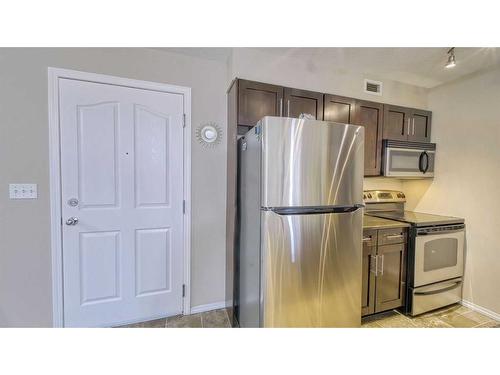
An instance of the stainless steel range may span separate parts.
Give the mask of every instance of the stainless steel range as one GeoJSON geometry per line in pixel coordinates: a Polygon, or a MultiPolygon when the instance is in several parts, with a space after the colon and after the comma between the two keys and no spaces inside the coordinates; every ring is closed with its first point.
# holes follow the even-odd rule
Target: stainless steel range
{"type": "Polygon", "coordinates": [[[406,198],[403,192],[386,190],[372,190],[363,192],[367,215],[396,220],[410,224],[408,248],[408,255],[406,312],[412,315],[416,315],[460,301],[462,293],[462,281],[464,269],[464,238],[465,228],[464,219],[409,211],[404,210],[406,198]]]}

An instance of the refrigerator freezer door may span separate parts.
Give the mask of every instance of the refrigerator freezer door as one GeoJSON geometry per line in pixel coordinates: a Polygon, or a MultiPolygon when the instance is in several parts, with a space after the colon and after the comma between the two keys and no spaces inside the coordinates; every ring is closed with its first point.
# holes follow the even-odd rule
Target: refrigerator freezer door
{"type": "Polygon", "coordinates": [[[362,209],[350,213],[298,215],[280,215],[272,211],[262,211],[261,293],[260,316],[260,325],[264,327],[359,327],[361,320],[362,240],[362,209]]]}
{"type": "Polygon", "coordinates": [[[277,207],[330,206],[352,206],[363,203],[362,198],[364,167],[364,128],[359,126],[312,120],[271,117],[265,117],[260,121],[262,141],[262,194],[261,207],[277,207]]]}

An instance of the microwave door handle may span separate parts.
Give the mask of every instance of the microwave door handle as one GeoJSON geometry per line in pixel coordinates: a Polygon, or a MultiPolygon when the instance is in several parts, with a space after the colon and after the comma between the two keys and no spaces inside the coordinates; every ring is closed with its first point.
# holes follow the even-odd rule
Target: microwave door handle
{"type": "Polygon", "coordinates": [[[429,168],[429,156],[427,152],[425,150],[423,153],[425,156],[425,168],[423,170],[424,175],[428,170],[429,168]]]}
{"type": "Polygon", "coordinates": [[[418,161],[419,167],[419,171],[423,173],[425,173],[423,166],[423,162],[424,154],[426,153],[425,151],[421,153],[419,157],[419,163],[418,161]]]}

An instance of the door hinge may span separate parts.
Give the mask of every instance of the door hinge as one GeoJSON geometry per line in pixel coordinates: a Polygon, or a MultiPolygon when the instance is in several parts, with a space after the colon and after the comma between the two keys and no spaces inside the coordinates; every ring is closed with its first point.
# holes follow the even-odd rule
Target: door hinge
{"type": "Polygon", "coordinates": [[[183,128],[187,127],[186,126],[186,114],[183,114],[183,128]]]}
{"type": "Polygon", "coordinates": [[[186,208],[186,202],[187,201],[183,200],[183,214],[185,214],[186,208]]]}
{"type": "Polygon", "coordinates": [[[186,287],[185,289],[185,284],[183,284],[182,287],[182,297],[185,297],[185,291],[186,287]]]}

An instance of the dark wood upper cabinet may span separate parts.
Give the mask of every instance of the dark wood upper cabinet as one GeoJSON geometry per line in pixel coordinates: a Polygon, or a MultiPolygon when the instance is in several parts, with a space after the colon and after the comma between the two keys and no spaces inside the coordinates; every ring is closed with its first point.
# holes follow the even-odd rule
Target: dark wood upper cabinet
{"type": "Polygon", "coordinates": [[[384,105],[384,116],[383,135],[383,139],[403,140],[407,140],[408,132],[410,127],[411,115],[411,109],[408,108],[390,105],[384,105]]]}
{"type": "Polygon", "coordinates": [[[284,117],[299,118],[301,114],[308,114],[314,116],[318,120],[323,120],[323,94],[315,92],[289,88],[284,88],[283,114],[284,117]]]}
{"type": "Polygon", "coordinates": [[[356,99],[328,94],[324,94],[324,115],[323,119],[326,121],[330,121],[343,123],[352,124],[354,120],[355,106],[356,99]]]}
{"type": "Polygon", "coordinates": [[[264,116],[281,116],[283,96],[283,87],[269,84],[244,80],[239,80],[238,95],[238,125],[252,127],[264,116]]]}
{"type": "Polygon", "coordinates": [[[387,139],[404,140],[418,142],[430,142],[431,128],[431,119],[432,115],[430,111],[389,105],[384,105],[384,122],[383,139],[387,139]]]}
{"type": "Polygon", "coordinates": [[[430,111],[426,111],[422,110],[414,109],[411,115],[411,130],[408,136],[408,140],[412,141],[423,142],[430,142],[431,126],[431,119],[432,115],[430,111]]]}
{"type": "Polygon", "coordinates": [[[381,175],[381,157],[383,122],[383,104],[379,103],[357,100],[355,107],[354,124],[361,125],[365,128],[365,136],[364,175],[367,176],[377,176],[381,175]]]}

